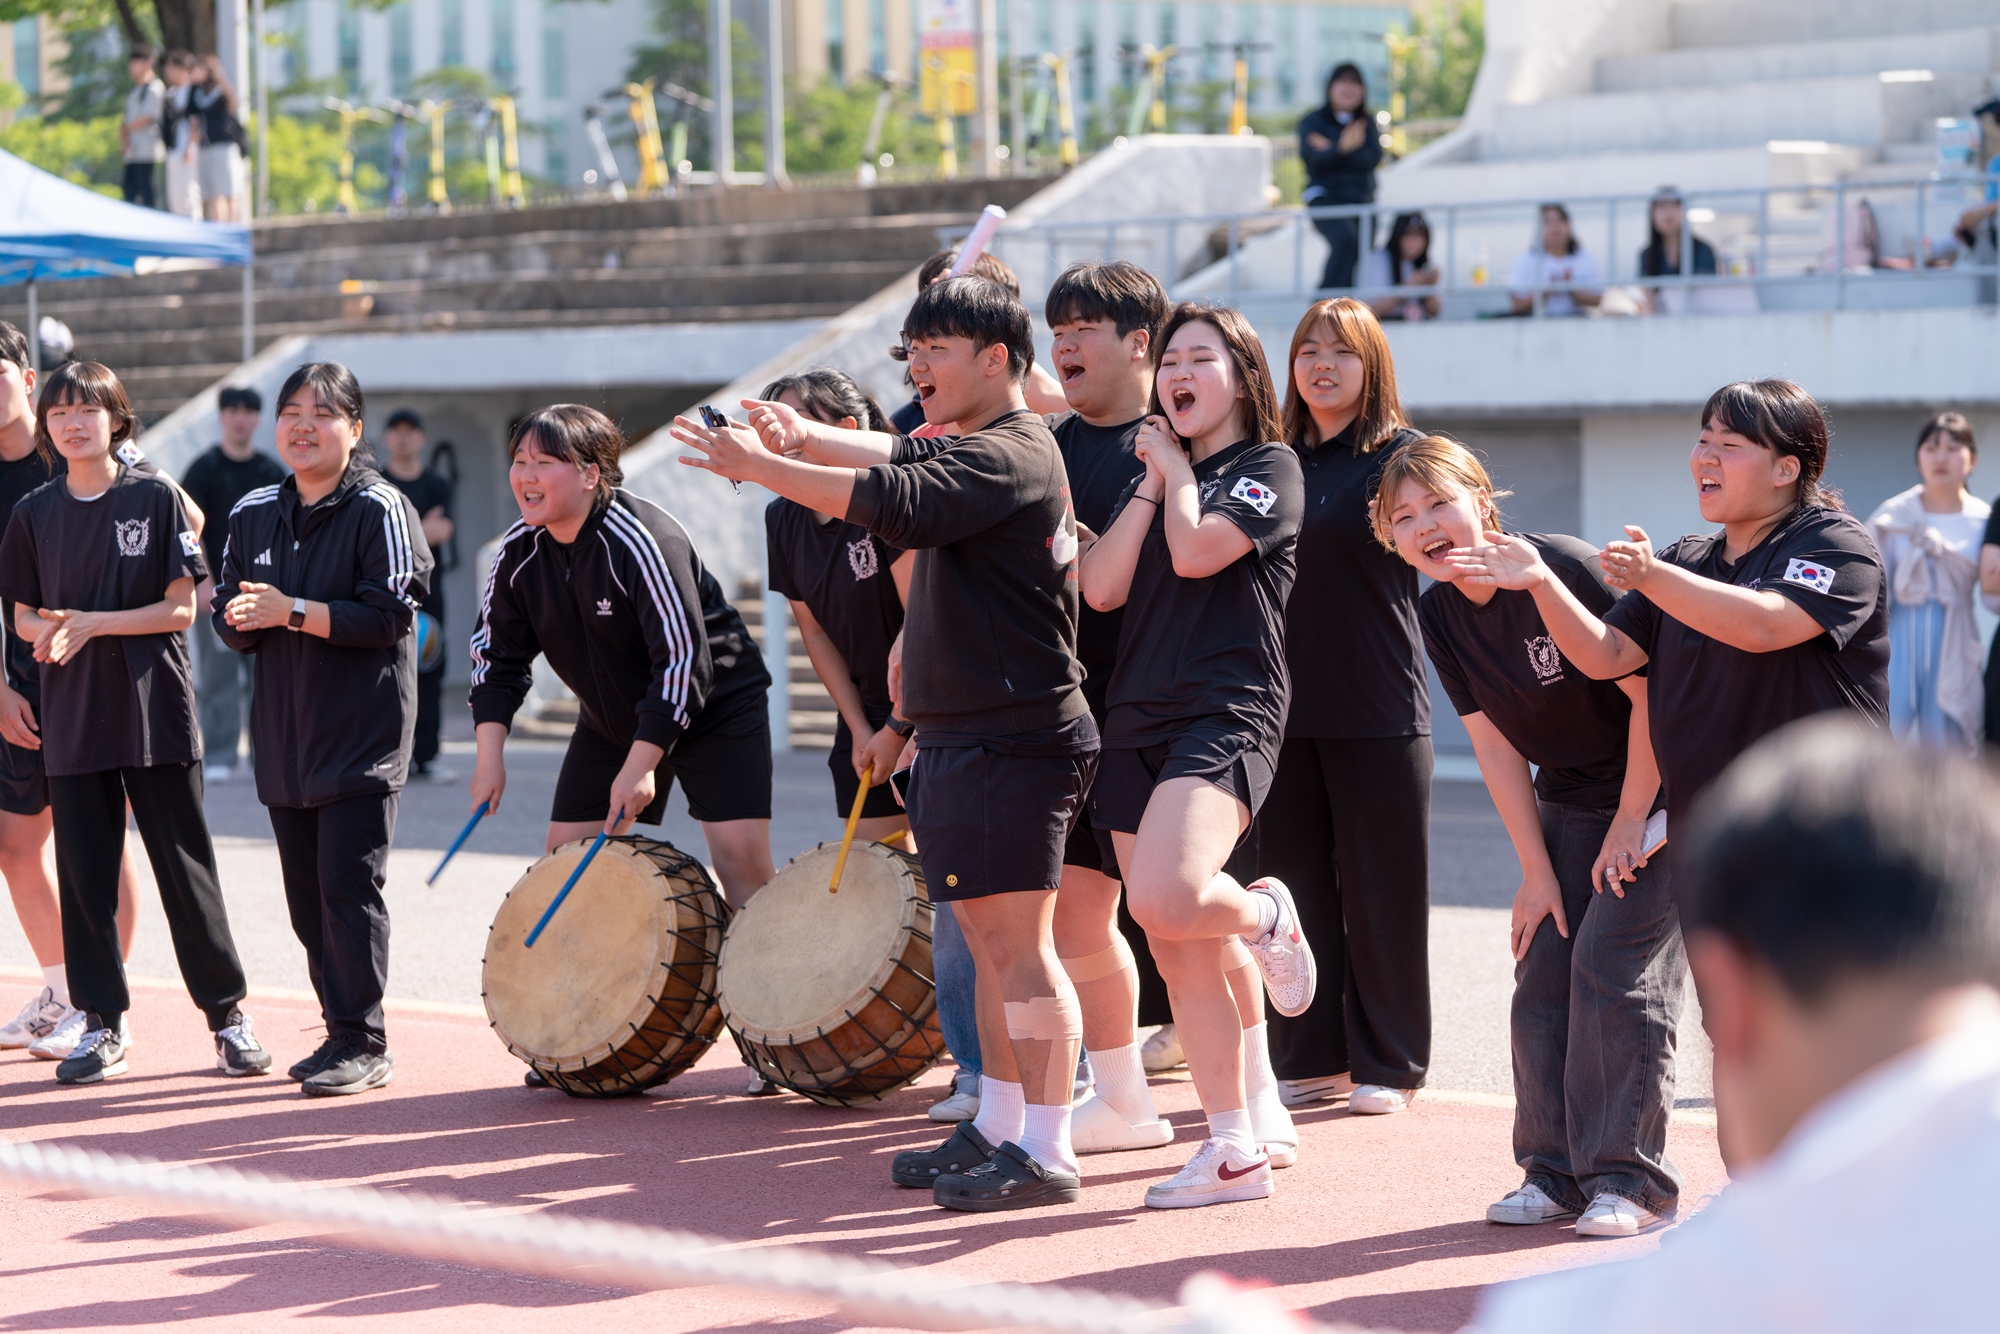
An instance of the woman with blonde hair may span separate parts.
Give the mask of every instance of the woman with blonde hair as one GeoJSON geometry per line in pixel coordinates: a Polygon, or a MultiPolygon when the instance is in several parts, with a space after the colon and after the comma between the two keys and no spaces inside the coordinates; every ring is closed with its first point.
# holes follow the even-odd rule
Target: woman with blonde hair
{"type": "MultiPolygon", "coordinates": [[[[1481,771],[1524,871],[1511,913],[1515,980],[1511,1022],[1516,1109],[1513,1147],[1525,1181],[1486,1211],[1493,1223],[1542,1224],[1576,1218],[1578,1235],[1628,1236],[1675,1214],[1683,1177],[1664,1152],[1674,1085],[1676,1036],[1687,966],[1664,856],[1649,865],[1648,818],[1661,805],[1661,785],[1650,742],[1644,678],[1593,679],[1564,661],[1531,594],[1468,581],[1450,554],[1492,539],[1502,530],[1496,490],[1479,458],[1459,443],[1433,435],[1399,447],[1385,462],[1371,516],[1376,540],[1434,583],[1418,600],[1421,632],[1440,681],[1470,734],[1481,771]]],[[[1599,570],[1596,550],[1573,536],[1518,534],[1580,603],[1601,616],[1617,600],[1599,570]]]]}
{"type": "Polygon", "coordinates": [[[1350,1093],[1351,1112],[1399,1113],[1424,1081],[1430,1057],[1431,1023],[1428,960],[1428,824],[1431,774],[1430,701],[1418,627],[1416,572],[1374,540],[1368,507],[1381,467],[1397,446],[1420,437],[1403,417],[1389,345],[1373,312],[1357,299],[1333,298],[1310,306],[1292,336],[1282,430],[1301,463],[1306,500],[1297,553],[1297,581],[1287,612],[1285,655],[1293,690],[1275,780],[1256,833],[1256,868],[1286,881],[1298,899],[1301,922],[1327,972],[1315,1005],[1301,1017],[1271,1020],[1270,1046],[1283,1098],[1293,1106],[1350,1093]]]}

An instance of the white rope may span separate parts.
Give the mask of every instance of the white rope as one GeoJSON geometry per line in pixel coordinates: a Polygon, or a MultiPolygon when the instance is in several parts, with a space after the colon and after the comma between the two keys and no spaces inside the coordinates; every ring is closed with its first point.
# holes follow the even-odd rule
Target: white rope
{"type": "Polygon", "coordinates": [[[179,1167],[56,1145],[0,1143],[0,1175],[98,1196],[142,1196],[199,1213],[254,1223],[289,1222],[354,1234],[345,1239],[370,1249],[468,1261],[494,1267],[638,1289],[714,1284],[827,1299],[851,1314],[913,1329],[947,1331],[1004,1327],[1064,1334],[1232,1334],[1236,1331],[1317,1330],[1255,1291],[1220,1292],[1220,1275],[1196,1275],[1182,1295],[1189,1309],[1177,1313],[1148,1302],[1076,1290],[1011,1283],[942,1288],[936,1276],[784,1246],[730,1249],[733,1243],[686,1233],[606,1222],[485,1211],[419,1194],[354,1187],[321,1187],[261,1174],[198,1165],[179,1167]]]}

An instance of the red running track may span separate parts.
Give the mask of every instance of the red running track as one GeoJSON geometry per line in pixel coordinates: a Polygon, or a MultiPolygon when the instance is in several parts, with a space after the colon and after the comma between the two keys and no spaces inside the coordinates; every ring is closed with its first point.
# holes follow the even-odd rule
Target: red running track
{"type": "MultiPolygon", "coordinates": [[[[1180,1139],[1167,1149],[1086,1158],[1086,1196],[1078,1206],[996,1215],[948,1214],[887,1181],[890,1155],[941,1138],[922,1113],[946,1078],[943,1069],[871,1108],[837,1112],[792,1096],[747,1100],[734,1050],[719,1046],[688,1076],[643,1098],[598,1102],[522,1087],[521,1071],[476,1016],[391,1002],[390,1037],[400,1063],[390,1089],[347,1099],[307,1100],[281,1075],[237,1081],[218,1075],[199,1015],[177,989],[136,987],[131,1073],[93,1088],[57,1087],[52,1065],[13,1051],[0,1056],[0,1131],[13,1141],[52,1141],[182,1163],[222,1164],[320,1182],[418,1190],[496,1208],[667,1226],[758,1244],[782,1241],[911,1266],[913,1279],[1047,1281],[1168,1301],[1188,1275],[1206,1268],[1277,1285],[1283,1300],[1320,1320],[1416,1330],[1451,1330],[1471,1314],[1480,1287],[1506,1278],[1648,1252],[1658,1236],[1613,1242],[1577,1240],[1568,1228],[1506,1228],[1483,1222],[1484,1207],[1517,1183],[1506,1108],[1424,1099],[1400,1117],[1350,1117],[1340,1104],[1303,1112],[1301,1164],[1281,1174],[1275,1199],[1185,1212],[1142,1208],[1143,1186],[1176,1170],[1200,1135],[1200,1117],[1185,1075],[1154,1084],[1180,1139]]],[[[631,1294],[602,1286],[586,1268],[555,1279],[386,1255],[286,1227],[236,1227],[168,1214],[152,1203],[29,1192],[0,1180],[7,1238],[0,1252],[0,1331],[176,1327],[266,1333],[281,1319],[286,1329],[519,1332],[578,1328],[833,1330],[855,1327],[822,1304],[715,1288],[631,1294]]],[[[250,1008],[280,1070],[318,1043],[317,1008],[297,997],[253,993],[250,1008]]],[[[1694,1202],[1724,1181],[1712,1129],[1677,1122],[1669,1140],[1694,1202]]]]}

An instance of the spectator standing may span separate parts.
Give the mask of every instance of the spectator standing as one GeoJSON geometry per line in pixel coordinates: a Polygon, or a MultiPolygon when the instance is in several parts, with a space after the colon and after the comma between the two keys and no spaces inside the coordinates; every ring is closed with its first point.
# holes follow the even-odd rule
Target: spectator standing
{"type": "MultiPolygon", "coordinates": [[[[178,50],[167,53],[164,65],[164,90],[161,123],[164,145],[164,211],[191,218],[202,217],[201,189],[198,174],[199,123],[190,106],[195,59],[188,52],[178,50]]],[[[227,515],[217,515],[219,521],[227,515]]]]}
{"type": "MultiPolygon", "coordinates": [[[[420,517],[423,535],[435,561],[454,531],[452,482],[424,465],[422,455],[427,439],[421,416],[407,407],[393,411],[384,428],[383,443],[388,455],[384,476],[409,499],[420,517]]],[[[411,777],[419,781],[454,783],[458,775],[439,763],[442,685],[448,653],[421,653],[417,686],[417,710],[411,777]]],[[[421,616],[431,618],[428,634],[444,639],[445,607],[441,573],[433,576],[420,605],[421,616]]]]}
{"type": "MultiPolygon", "coordinates": [[[[1981,679],[1981,652],[1972,600],[1991,507],[1967,492],[1965,484],[1976,465],[1976,444],[1970,423],[1959,413],[1945,412],[1932,417],[1920,431],[1915,457],[1922,482],[1884,502],[1868,519],[1891,583],[1889,727],[1897,737],[1976,750],[1984,732],[1984,695],[1981,679]]],[[[1988,606],[2000,611],[2000,599],[1987,593],[1988,606]]]]}
{"type": "Polygon", "coordinates": [[[1441,300],[1433,293],[1440,277],[1428,254],[1430,231],[1426,218],[1419,212],[1396,215],[1386,247],[1369,251],[1363,286],[1378,291],[1368,302],[1379,319],[1415,322],[1439,316],[1441,300]],[[1382,288],[1405,288],[1420,289],[1409,293],[1379,293],[1382,288]]]}
{"type": "MultiPolygon", "coordinates": [[[[1657,191],[1649,206],[1649,242],[1638,256],[1638,272],[1643,277],[1678,276],[1680,272],[1684,245],[1691,254],[1690,272],[1694,275],[1715,276],[1718,271],[1716,255],[1712,247],[1698,237],[1684,239],[1686,215],[1684,198],[1676,187],[1666,186],[1657,191]]],[[[1679,305],[1670,288],[1653,287],[1647,290],[1651,313],[1662,313],[1663,307],[1677,314],[1679,305]]]]}
{"type": "MultiPolygon", "coordinates": [[[[1375,198],[1375,173],[1384,152],[1366,104],[1366,78],[1355,64],[1343,62],[1330,72],[1325,102],[1299,121],[1300,154],[1309,179],[1302,200],[1309,208],[1369,203],[1375,198]]],[[[1326,239],[1331,249],[1320,283],[1321,290],[1353,287],[1354,271],[1361,252],[1361,223],[1357,217],[1315,218],[1314,225],[1326,239]]]]}
{"type": "MultiPolygon", "coordinates": [[[[274,457],[254,450],[253,439],[261,417],[261,398],[255,389],[229,386],[218,393],[221,440],[190,464],[181,485],[209,519],[202,531],[202,543],[210,571],[219,571],[228,534],[228,516],[248,493],[281,484],[288,474],[274,457]]],[[[223,646],[210,617],[198,614],[194,619],[199,645],[199,713],[208,782],[222,782],[233,778],[249,702],[252,660],[223,646]]],[[[211,584],[199,590],[198,606],[206,607],[211,584]]]]}
{"type": "Polygon", "coordinates": [[[161,131],[165,92],[165,87],[154,71],[154,53],[149,46],[139,46],[132,50],[127,65],[133,85],[127,97],[119,134],[124,166],[122,188],[125,201],[149,208],[158,208],[157,174],[165,154],[161,131]]]}
{"type": "Polygon", "coordinates": [[[198,161],[200,189],[207,220],[232,223],[240,220],[239,202],[247,190],[244,163],[247,137],[237,113],[236,93],[226,77],[218,54],[202,56],[190,94],[190,110],[199,116],[200,126],[198,161]]]}
{"type": "Polygon", "coordinates": [[[1539,229],[1536,244],[1520,254],[1513,263],[1508,282],[1514,315],[1532,314],[1539,298],[1542,314],[1552,317],[1578,316],[1584,307],[1596,307],[1603,294],[1595,288],[1601,278],[1597,261],[1576,239],[1567,209],[1561,203],[1546,203],[1539,208],[1539,229]],[[1547,291],[1552,286],[1566,290],[1547,291]]]}

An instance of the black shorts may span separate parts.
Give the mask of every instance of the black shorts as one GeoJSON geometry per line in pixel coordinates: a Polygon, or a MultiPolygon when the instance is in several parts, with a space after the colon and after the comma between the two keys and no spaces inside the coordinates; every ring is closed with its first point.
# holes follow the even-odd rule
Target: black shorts
{"type": "Polygon", "coordinates": [[[1197,776],[1230,794],[1246,806],[1253,820],[1270,790],[1275,767],[1273,760],[1258,744],[1257,738],[1221,725],[1200,723],[1163,742],[1136,748],[1105,749],[1091,793],[1092,824],[1109,831],[1136,834],[1155,786],[1169,779],[1197,776]]]}
{"type": "MultiPolygon", "coordinates": [[[[657,826],[664,817],[669,790],[677,776],[684,790],[691,818],[704,823],[771,818],[773,766],[767,700],[763,691],[747,691],[736,699],[724,701],[719,714],[702,713],[656,769],[656,797],[635,822],[657,826]]],[[[629,755],[630,743],[617,743],[579,724],[567,749],[557,782],[550,819],[559,823],[601,822],[608,816],[610,786],[629,755]]]]}
{"type": "Polygon", "coordinates": [[[46,810],[49,804],[48,789],[41,752],[20,747],[0,739],[0,811],[23,816],[36,816],[46,810]]]}
{"type": "MultiPolygon", "coordinates": [[[[1087,799],[1079,811],[1068,837],[1062,859],[1064,866],[1073,866],[1101,873],[1115,880],[1122,879],[1109,830],[1098,828],[1091,816],[1090,804],[1087,799]]],[[[1099,777],[1102,772],[1102,757],[1099,766],[1099,777]]]]}
{"type": "Polygon", "coordinates": [[[908,797],[910,818],[931,900],[941,902],[987,897],[999,893],[1055,889],[1059,886],[1066,842],[1085,799],[1098,756],[1095,751],[1064,755],[1018,756],[978,746],[920,748],[911,776],[908,797]]]}
{"type": "MultiPolygon", "coordinates": [[[[859,777],[853,769],[852,758],[853,736],[842,717],[837,724],[835,736],[828,760],[834,788],[836,814],[844,820],[850,814],[859,786],[859,777]]],[[[871,787],[861,813],[863,818],[871,819],[900,817],[905,813],[888,782],[884,781],[871,787]]]]}

